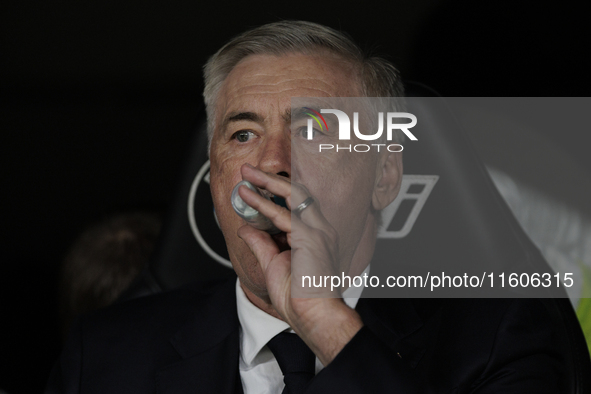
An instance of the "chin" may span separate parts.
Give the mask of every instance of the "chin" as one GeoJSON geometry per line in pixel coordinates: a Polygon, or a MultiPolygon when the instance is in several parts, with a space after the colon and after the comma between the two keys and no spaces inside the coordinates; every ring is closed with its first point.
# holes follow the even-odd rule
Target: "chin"
{"type": "Polygon", "coordinates": [[[269,295],[265,283],[256,283],[256,284],[251,281],[250,282],[247,278],[248,282],[246,283],[241,278],[241,282],[244,288],[248,289],[250,293],[266,303],[269,304],[271,303],[269,295]]]}
{"type": "Polygon", "coordinates": [[[252,293],[263,300],[268,299],[268,293],[266,284],[264,276],[262,271],[255,258],[254,263],[245,265],[241,265],[239,270],[235,270],[238,276],[243,287],[247,289],[252,293]]]}
{"type": "Polygon", "coordinates": [[[261,278],[255,278],[247,277],[245,281],[241,278],[241,282],[254,294],[258,297],[263,299],[268,298],[268,292],[266,283],[263,276],[261,271],[261,278]]]}

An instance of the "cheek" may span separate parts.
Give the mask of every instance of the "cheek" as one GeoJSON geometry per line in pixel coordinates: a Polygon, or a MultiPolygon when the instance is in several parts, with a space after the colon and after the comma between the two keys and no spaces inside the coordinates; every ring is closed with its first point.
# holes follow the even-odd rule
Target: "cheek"
{"type": "Polygon", "coordinates": [[[373,162],[369,156],[360,160],[352,157],[349,152],[335,154],[314,162],[302,163],[298,170],[301,181],[318,201],[323,214],[331,225],[336,229],[343,238],[343,240],[358,236],[367,217],[371,211],[371,205],[375,172],[372,168],[373,162]]]}
{"type": "Polygon", "coordinates": [[[217,216],[224,233],[234,227],[236,227],[237,217],[234,212],[231,204],[230,197],[234,186],[241,180],[240,165],[234,165],[228,160],[221,162],[212,158],[210,173],[210,185],[212,197],[217,216]]]}
{"type": "Polygon", "coordinates": [[[304,184],[315,197],[322,198],[326,196],[333,196],[332,202],[344,206],[353,201],[360,200],[367,200],[371,194],[375,177],[375,160],[369,156],[365,157],[343,152],[333,154],[319,155],[312,160],[302,160],[297,163],[292,163],[292,175],[294,175],[294,181],[304,184]]]}

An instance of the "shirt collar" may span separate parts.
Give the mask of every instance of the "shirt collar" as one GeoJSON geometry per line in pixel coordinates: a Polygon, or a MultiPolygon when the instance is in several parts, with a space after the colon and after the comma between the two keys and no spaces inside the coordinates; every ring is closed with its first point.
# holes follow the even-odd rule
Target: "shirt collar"
{"type": "MultiPolygon", "coordinates": [[[[236,289],[237,309],[241,330],[240,346],[241,356],[246,365],[250,365],[261,350],[271,339],[281,332],[287,330],[291,329],[287,323],[268,314],[257,307],[249,300],[240,285],[239,279],[236,280],[236,289]]],[[[354,309],[364,288],[363,286],[360,287],[351,287],[345,290],[342,295],[345,303],[350,307],[354,309]]],[[[369,273],[369,265],[360,276],[369,273]]]]}
{"type": "Polygon", "coordinates": [[[239,279],[236,283],[237,311],[242,333],[240,344],[241,356],[246,364],[250,365],[255,357],[266,344],[276,335],[285,330],[290,328],[287,323],[268,314],[257,307],[249,300],[240,285],[239,279]]]}
{"type": "MultiPolygon", "coordinates": [[[[364,285],[365,281],[363,281],[361,286],[358,287],[352,286],[343,291],[342,296],[344,301],[350,308],[355,309],[355,308],[364,289],[364,285]]],[[[370,268],[369,264],[359,276],[362,278],[368,275],[370,268]]]]}

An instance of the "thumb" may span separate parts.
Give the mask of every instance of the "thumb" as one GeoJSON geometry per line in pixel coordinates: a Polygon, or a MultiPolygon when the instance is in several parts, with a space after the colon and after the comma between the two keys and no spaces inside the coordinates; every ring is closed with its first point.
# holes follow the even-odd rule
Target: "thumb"
{"type": "Polygon", "coordinates": [[[264,272],[269,264],[276,255],[280,253],[280,251],[277,245],[268,233],[260,230],[258,230],[249,225],[244,225],[238,229],[237,235],[245,242],[260,264],[264,272]]]}

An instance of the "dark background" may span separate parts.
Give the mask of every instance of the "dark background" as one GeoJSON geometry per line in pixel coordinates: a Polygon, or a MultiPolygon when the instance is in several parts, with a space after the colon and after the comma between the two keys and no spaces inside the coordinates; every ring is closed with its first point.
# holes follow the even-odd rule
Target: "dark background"
{"type": "MultiPolygon", "coordinates": [[[[0,131],[2,138],[2,187],[0,287],[0,388],[12,393],[41,392],[60,347],[57,308],[57,266],[71,242],[84,227],[113,212],[137,208],[163,210],[170,199],[190,136],[203,117],[201,66],[228,39],[247,28],[281,19],[307,19],[349,32],[363,47],[374,49],[396,63],[405,79],[420,81],[437,89],[443,96],[589,96],[590,78],[588,15],[578,2],[491,1],[413,0],[383,2],[327,3],[227,2],[176,1],[178,2],[92,0],[75,2],[3,2],[0,6],[0,131]]],[[[587,153],[589,139],[587,129],[561,129],[544,136],[565,152],[580,169],[589,173],[591,162],[587,153]]]]}

